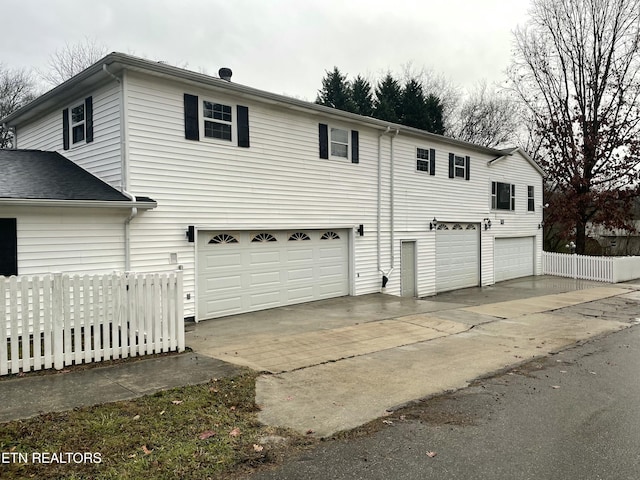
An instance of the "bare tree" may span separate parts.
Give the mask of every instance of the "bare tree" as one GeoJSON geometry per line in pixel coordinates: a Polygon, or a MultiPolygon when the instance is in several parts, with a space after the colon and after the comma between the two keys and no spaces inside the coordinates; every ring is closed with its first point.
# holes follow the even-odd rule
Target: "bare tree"
{"type": "Polygon", "coordinates": [[[497,147],[511,145],[518,142],[522,123],[521,119],[519,103],[504,91],[500,92],[493,88],[488,87],[486,81],[481,81],[463,102],[457,116],[457,121],[453,123],[450,132],[453,137],[488,147],[497,147]]]}
{"type": "MultiPolygon", "coordinates": [[[[36,85],[32,73],[23,69],[10,69],[0,64],[0,120],[35,98],[36,94],[36,85]]],[[[11,132],[0,125],[0,148],[10,148],[12,145],[13,136],[11,132]]]]}
{"type": "Polygon", "coordinates": [[[515,57],[509,73],[512,89],[524,103],[535,120],[538,134],[541,138],[541,154],[537,159],[546,172],[551,190],[544,223],[554,225],[568,238],[575,238],[577,254],[585,252],[587,223],[600,224],[612,228],[633,228],[629,214],[632,201],[639,194],[640,164],[640,0],[533,0],[529,23],[515,32],[515,57]]]}
{"type": "Polygon", "coordinates": [[[71,78],[107,55],[109,49],[103,44],[99,44],[93,39],[85,38],[84,41],[73,44],[67,44],[50,55],[48,62],[48,71],[38,71],[43,80],[52,86],[56,86],[71,78]]]}

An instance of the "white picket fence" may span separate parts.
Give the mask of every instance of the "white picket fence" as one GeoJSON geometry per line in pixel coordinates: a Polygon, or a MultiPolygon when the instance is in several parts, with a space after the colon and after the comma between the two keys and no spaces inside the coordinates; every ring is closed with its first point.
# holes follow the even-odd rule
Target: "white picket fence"
{"type": "Polygon", "coordinates": [[[162,274],[148,274],[118,273],[103,275],[53,275],[0,278],[0,320],[5,327],[0,323],[0,347],[0,375],[52,368],[60,369],[70,365],[173,351],[183,351],[185,346],[182,292],[182,271],[162,274]]]}
{"type": "Polygon", "coordinates": [[[543,273],[546,274],[572,278],[614,283],[640,278],[640,257],[607,257],[589,256],[573,254],[566,254],[550,252],[543,252],[542,260],[543,273]]]}

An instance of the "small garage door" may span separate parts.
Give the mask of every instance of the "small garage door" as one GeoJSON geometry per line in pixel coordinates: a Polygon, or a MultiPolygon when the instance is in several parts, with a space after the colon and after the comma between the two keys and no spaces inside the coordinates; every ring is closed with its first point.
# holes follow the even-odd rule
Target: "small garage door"
{"type": "Polygon", "coordinates": [[[440,292],[479,285],[479,225],[462,223],[442,223],[437,226],[436,237],[436,291],[440,292]]]}
{"type": "Polygon", "coordinates": [[[534,237],[519,237],[515,238],[496,238],[494,252],[495,278],[496,282],[527,276],[534,275],[534,237]]]}
{"type": "Polygon", "coordinates": [[[268,231],[242,232],[202,231],[198,233],[198,291],[198,319],[211,318],[345,295],[349,295],[348,258],[348,232],[343,230],[300,230],[296,231],[268,231]]]}

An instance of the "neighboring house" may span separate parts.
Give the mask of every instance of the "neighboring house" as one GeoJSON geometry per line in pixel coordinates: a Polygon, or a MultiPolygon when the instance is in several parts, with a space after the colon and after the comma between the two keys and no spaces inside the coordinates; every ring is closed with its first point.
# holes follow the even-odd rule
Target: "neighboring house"
{"type": "MultiPolygon", "coordinates": [[[[38,156],[45,177],[59,168],[43,160],[64,157],[96,177],[96,193],[106,182],[120,193],[118,199],[97,198],[74,205],[72,198],[55,199],[53,186],[42,186],[42,199],[32,204],[22,192],[0,191],[0,216],[9,229],[2,228],[2,249],[17,252],[16,269],[3,273],[40,274],[52,271],[164,271],[183,267],[185,312],[198,320],[330,297],[384,292],[395,295],[419,296],[541,273],[542,237],[542,171],[521,149],[492,149],[250,88],[233,82],[114,52],[83,72],[1,121],[15,130],[18,151],[2,153],[16,165],[38,156]]],[[[82,191],[95,188],[87,182],[82,191]]]]}
{"type": "Polygon", "coordinates": [[[602,226],[596,226],[588,225],[588,235],[597,241],[602,249],[602,252],[606,255],[617,256],[636,255],[640,255],[640,220],[634,220],[635,231],[623,229],[609,229],[602,226]]]}

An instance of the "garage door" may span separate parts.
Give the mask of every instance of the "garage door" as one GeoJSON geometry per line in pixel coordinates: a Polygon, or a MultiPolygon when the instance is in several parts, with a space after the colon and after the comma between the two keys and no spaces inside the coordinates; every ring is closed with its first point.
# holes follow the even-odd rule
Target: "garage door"
{"type": "Polygon", "coordinates": [[[297,231],[270,231],[240,232],[202,231],[198,233],[198,271],[197,275],[198,289],[198,319],[203,319],[346,295],[349,293],[348,267],[348,232],[341,230],[301,230],[297,231]]]}
{"type": "Polygon", "coordinates": [[[440,292],[462,288],[475,286],[479,285],[479,224],[453,223],[442,223],[437,226],[436,237],[436,291],[440,292]]]}
{"type": "Polygon", "coordinates": [[[534,275],[534,237],[520,237],[516,238],[496,238],[494,251],[495,279],[496,282],[527,276],[534,275]]]}

